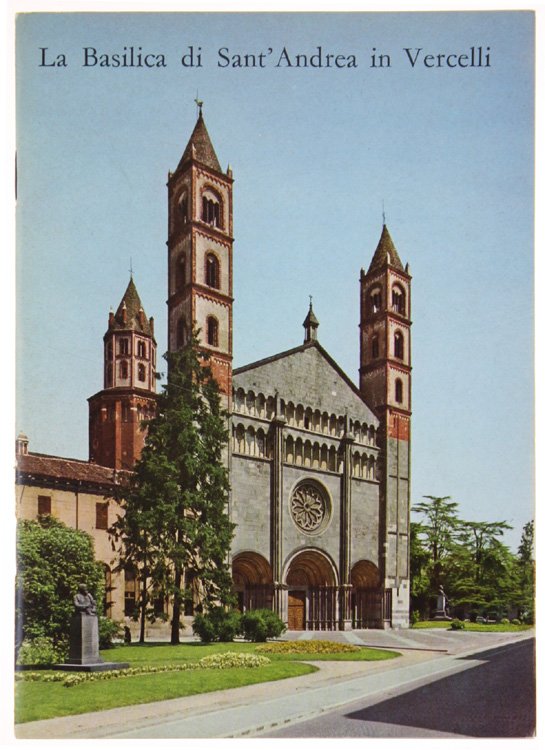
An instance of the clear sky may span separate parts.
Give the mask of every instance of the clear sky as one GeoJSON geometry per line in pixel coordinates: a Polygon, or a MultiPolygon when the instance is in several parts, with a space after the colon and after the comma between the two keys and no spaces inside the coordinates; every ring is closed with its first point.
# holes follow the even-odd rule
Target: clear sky
{"type": "Polygon", "coordinates": [[[110,307],[116,308],[128,283],[130,263],[146,313],[155,317],[158,351],[166,351],[167,173],[176,167],[196,120],[195,95],[204,100],[204,117],[222,167],[230,164],[235,175],[234,362],[236,367],[302,343],[309,293],[320,323],[318,339],[350,377],[357,383],[360,267],[368,267],[380,235],[384,202],[387,224],[402,261],[411,263],[413,327],[413,503],[425,495],[451,495],[466,520],[506,520],[515,527],[505,540],[516,548],[522,527],[533,515],[533,16],[529,13],[315,14],[313,15],[60,14],[20,16],[17,32],[18,262],[18,429],[27,433],[33,451],[87,459],[87,398],[102,388],[102,343],[110,307]],[[165,57],[165,68],[120,68],[82,65],[85,46],[107,55],[122,54],[125,47],[165,57]],[[284,47],[293,63],[297,54],[353,55],[358,67],[300,68],[277,64],[284,47]],[[224,55],[269,53],[260,68],[219,67],[224,55]],[[473,47],[490,67],[437,67],[439,53],[464,63],[473,47]],[[183,67],[179,61],[191,45],[200,49],[202,68],[183,67]],[[64,54],[68,67],[39,66],[44,47],[46,63],[64,54]],[[389,55],[390,67],[371,67],[372,53],[389,55]]]}

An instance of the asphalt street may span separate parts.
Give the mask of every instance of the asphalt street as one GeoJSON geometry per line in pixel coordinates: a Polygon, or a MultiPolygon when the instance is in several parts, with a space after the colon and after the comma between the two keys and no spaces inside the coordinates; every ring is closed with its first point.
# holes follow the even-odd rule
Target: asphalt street
{"type": "Polygon", "coordinates": [[[526,737],[534,735],[536,710],[535,697],[534,640],[526,640],[519,643],[494,648],[459,660],[477,662],[474,667],[431,682],[424,680],[408,692],[397,693],[395,688],[343,707],[311,720],[293,723],[284,729],[259,735],[265,737],[423,737],[526,737]]]}

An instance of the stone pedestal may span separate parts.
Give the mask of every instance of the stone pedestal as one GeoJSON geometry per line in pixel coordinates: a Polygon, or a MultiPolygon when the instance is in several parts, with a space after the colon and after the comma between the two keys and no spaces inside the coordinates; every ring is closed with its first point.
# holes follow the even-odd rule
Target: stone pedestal
{"type": "Polygon", "coordinates": [[[77,612],[72,617],[70,629],[70,641],[69,658],[66,664],[59,665],[59,669],[66,671],[102,671],[127,668],[130,664],[124,663],[104,662],[99,653],[98,616],[77,612]]]}
{"type": "Polygon", "coordinates": [[[452,619],[448,615],[446,610],[447,602],[446,596],[443,594],[439,594],[437,597],[437,604],[436,608],[433,612],[432,619],[436,620],[448,621],[452,619]]]}

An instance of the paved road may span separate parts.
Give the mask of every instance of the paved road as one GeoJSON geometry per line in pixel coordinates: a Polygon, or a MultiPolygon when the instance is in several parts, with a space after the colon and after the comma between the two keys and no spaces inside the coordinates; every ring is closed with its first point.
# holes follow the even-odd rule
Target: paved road
{"type": "MultiPolygon", "coordinates": [[[[423,737],[531,737],[535,730],[535,695],[534,640],[526,640],[519,643],[503,646],[479,653],[474,667],[432,682],[424,678],[417,687],[401,694],[394,689],[348,705],[314,719],[293,724],[281,730],[258,735],[264,737],[423,737]]],[[[474,656],[466,659],[475,661],[474,656]]]]}

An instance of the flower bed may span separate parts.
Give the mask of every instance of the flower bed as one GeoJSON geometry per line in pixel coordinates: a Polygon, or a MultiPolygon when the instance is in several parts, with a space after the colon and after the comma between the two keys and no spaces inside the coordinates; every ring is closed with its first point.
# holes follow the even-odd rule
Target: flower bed
{"type": "Polygon", "coordinates": [[[297,640],[299,641],[277,642],[264,644],[256,647],[256,653],[285,654],[326,654],[349,653],[354,653],[359,651],[360,647],[354,645],[323,640],[297,640]]]}
{"type": "Polygon", "coordinates": [[[82,683],[159,673],[206,669],[257,668],[270,663],[270,659],[266,657],[252,654],[228,652],[219,654],[214,654],[204,657],[197,662],[172,665],[146,665],[119,670],[89,673],[85,672],[69,673],[58,671],[49,673],[43,672],[24,672],[16,673],[15,677],[16,681],[60,682],[66,687],[71,687],[82,683]]]}

